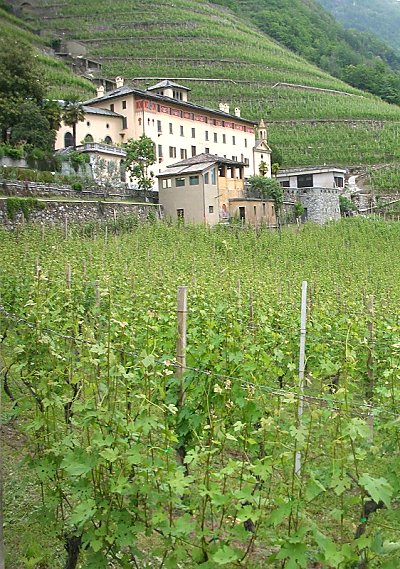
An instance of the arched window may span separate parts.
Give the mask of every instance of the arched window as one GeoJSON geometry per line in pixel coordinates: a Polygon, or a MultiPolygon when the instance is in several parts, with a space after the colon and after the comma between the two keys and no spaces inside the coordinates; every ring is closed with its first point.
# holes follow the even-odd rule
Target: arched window
{"type": "Polygon", "coordinates": [[[93,136],[91,134],[87,134],[84,139],[85,144],[86,143],[89,143],[94,141],[93,136]]]}
{"type": "Polygon", "coordinates": [[[106,136],[104,142],[107,144],[112,144],[112,138],[110,136],[106,136]]]}
{"type": "Polygon", "coordinates": [[[73,146],[73,136],[71,132],[66,132],[64,136],[64,147],[66,148],[72,146],[73,146]]]}

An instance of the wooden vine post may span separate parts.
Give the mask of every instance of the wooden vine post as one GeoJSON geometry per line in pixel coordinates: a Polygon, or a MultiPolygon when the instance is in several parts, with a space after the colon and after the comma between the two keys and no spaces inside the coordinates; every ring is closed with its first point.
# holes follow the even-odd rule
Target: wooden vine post
{"type": "MultiPolygon", "coordinates": [[[[187,286],[178,287],[177,300],[177,333],[176,356],[177,364],[176,375],[179,383],[178,390],[177,406],[178,412],[178,422],[180,413],[184,406],[186,397],[184,381],[184,375],[186,367],[186,340],[187,318],[187,286]]],[[[185,469],[185,474],[188,475],[188,468],[185,463],[186,451],[186,443],[184,437],[180,437],[177,448],[177,458],[179,462],[185,469]]]]}
{"type": "Polygon", "coordinates": [[[177,334],[176,357],[178,366],[177,367],[177,376],[179,383],[178,409],[182,408],[185,402],[184,374],[186,366],[186,341],[187,319],[187,287],[185,286],[178,287],[177,302],[177,334]]]}
{"type": "MultiPolygon", "coordinates": [[[[298,424],[301,425],[302,421],[302,417],[304,410],[304,390],[305,386],[304,382],[305,368],[305,355],[306,333],[307,305],[307,281],[303,281],[302,285],[301,302],[300,340],[299,361],[298,375],[299,381],[299,390],[300,394],[298,408],[298,424]]],[[[295,473],[299,478],[301,475],[301,452],[296,450],[295,459],[295,473]]]]}
{"type": "Polygon", "coordinates": [[[68,218],[66,215],[64,218],[64,235],[65,239],[68,239],[69,230],[68,225],[68,218]]]}
{"type": "Polygon", "coordinates": [[[369,441],[373,443],[374,429],[373,402],[374,390],[374,358],[373,354],[374,332],[374,324],[373,320],[374,314],[374,296],[370,295],[367,300],[368,330],[368,340],[367,371],[366,399],[369,406],[367,420],[368,425],[370,430],[369,441]]]}

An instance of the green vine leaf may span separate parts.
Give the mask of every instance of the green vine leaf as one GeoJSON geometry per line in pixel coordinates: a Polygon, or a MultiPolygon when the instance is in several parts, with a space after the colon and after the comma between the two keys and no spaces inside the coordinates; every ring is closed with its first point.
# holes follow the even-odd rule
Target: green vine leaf
{"type": "Polygon", "coordinates": [[[216,553],[212,557],[213,561],[218,565],[226,565],[234,562],[241,558],[241,554],[230,547],[226,545],[224,545],[218,549],[216,553]]]}
{"type": "Polygon", "coordinates": [[[385,478],[372,478],[369,474],[365,474],[360,477],[359,481],[360,485],[364,488],[375,502],[383,501],[383,502],[387,508],[390,508],[391,500],[393,493],[393,489],[392,487],[385,478]]]}

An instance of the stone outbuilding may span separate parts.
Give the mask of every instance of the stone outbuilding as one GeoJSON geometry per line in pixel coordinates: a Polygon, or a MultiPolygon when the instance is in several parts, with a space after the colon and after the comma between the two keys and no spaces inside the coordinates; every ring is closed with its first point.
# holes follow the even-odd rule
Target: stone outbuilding
{"type": "Polygon", "coordinates": [[[277,179],[280,183],[284,191],[285,200],[294,203],[299,202],[303,205],[304,209],[303,221],[312,221],[322,224],[326,222],[339,219],[341,217],[340,210],[339,197],[344,191],[345,178],[346,170],[338,168],[326,166],[320,167],[312,167],[288,169],[280,169],[277,175],[277,179]]]}

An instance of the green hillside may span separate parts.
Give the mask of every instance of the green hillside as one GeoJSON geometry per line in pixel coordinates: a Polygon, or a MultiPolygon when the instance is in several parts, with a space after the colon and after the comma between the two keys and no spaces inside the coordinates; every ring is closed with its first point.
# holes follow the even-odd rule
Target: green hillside
{"type": "Polygon", "coordinates": [[[28,51],[34,49],[36,52],[35,56],[39,62],[42,78],[47,87],[47,93],[49,98],[60,99],[65,99],[75,97],[87,97],[92,95],[95,90],[94,86],[88,81],[73,74],[67,66],[62,62],[47,54],[45,50],[49,51],[45,39],[36,34],[36,26],[23,21],[2,8],[0,2],[0,37],[26,45],[28,51]]]}
{"type": "Polygon", "coordinates": [[[370,33],[348,30],[321,6],[317,0],[215,0],[216,3],[232,8],[238,16],[248,18],[263,32],[332,75],[358,88],[378,96],[391,103],[400,104],[400,53],[387,45],[380,39],[370,33]]]}
{"type": "Polygon", "coordinates": [[[38,26],[54,39],[64,37],[81,41],[90,56],[103,62],[103,75],[113,77],[122,74],[128,82],[140,87],[151,85],[160,77],[181,80],[192,89],[192,100],[215,108],[221,100],[242,108],[242,116],[254,119],[265,118],[269,124],[269,140],[280,151],[284,165],[326,163],[349,164],[386,162],[400,159],[399,137],[400,127],[400,108],[357,90],[323,71],[269,38],[248,19],[240,18],[227,8],[200,0],[160,0],[150,3],[140,0],[69,0],[53,9],[47,0],[37,0],[38,7],[30,16],[31,24],[38,26]]]}
{"type": "Polygon", "coordinates": [[[396,49],[400,50],[400,3],[396,0],[317,0],[347,27],[354,28],[361,31],[370,31],[381,38],[396,49]]]}

